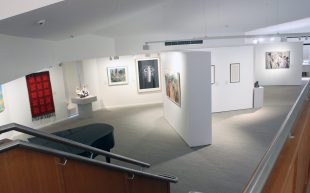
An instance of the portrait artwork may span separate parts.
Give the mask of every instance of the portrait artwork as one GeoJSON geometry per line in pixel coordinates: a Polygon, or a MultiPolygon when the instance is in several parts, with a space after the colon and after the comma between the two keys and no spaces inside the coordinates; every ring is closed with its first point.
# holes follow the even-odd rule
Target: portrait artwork
{"type": "Polygon", "coordinates": [[[138,92],[143,92],[156,91],[160,90],[160,85],[161,87],[160,80],[160,74],[159,59],[157,58],[153,58],[151,59],[147,59],[137,60],[137,67],[136,65],[137,70],[138,88],[138,92]]]}

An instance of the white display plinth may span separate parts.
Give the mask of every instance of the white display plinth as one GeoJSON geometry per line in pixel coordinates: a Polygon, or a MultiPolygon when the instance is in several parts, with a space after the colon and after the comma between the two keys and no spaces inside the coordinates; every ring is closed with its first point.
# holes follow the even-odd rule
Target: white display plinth
{"type": "Polygon", "coordinates": [[[87,96],[89,97],[81,98],[71,98],[71,102],[78,105],[78,113],[80,118],[85,118],[92,117],[92,102],[98,101],[96,96],[87,96]]]}
{"type": "Polygon", "coordinates": [[[253,108],[261,108],[263,106],[264,96],[264,87],[256,87],[258,88],[254,88],[253,103],[253,108]]]}

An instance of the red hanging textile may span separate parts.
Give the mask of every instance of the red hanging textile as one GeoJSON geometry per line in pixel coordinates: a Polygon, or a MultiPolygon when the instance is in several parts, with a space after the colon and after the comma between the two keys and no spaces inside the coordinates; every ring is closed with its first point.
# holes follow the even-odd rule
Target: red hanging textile
{"type": "Polygon", "coordinates": [[[51,85],[49,71],[44,71],[46,72],[42,72],[30,74],[26,76],[26,80],[28,89],[29,98],[31,110],[33,120],[37,120],[47,118],[54,116],[55,116],[55,110],[51,85]]]}

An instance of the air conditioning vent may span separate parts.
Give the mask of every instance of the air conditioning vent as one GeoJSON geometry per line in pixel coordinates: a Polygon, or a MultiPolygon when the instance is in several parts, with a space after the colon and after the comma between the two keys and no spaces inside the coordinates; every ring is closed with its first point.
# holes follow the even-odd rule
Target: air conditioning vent
{"type": "Polygon", "coordinates": [[[169,46],[182,45],[197,44],[203,44],[203,40],[189,40],[187,41],[169,41],[165,42],[165,46],[169,46]]]}

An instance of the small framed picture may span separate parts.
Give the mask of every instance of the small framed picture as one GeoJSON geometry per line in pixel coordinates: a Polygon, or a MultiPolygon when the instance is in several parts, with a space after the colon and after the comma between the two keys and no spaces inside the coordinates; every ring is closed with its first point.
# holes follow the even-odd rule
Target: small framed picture
{"type": "Polygon", "coordinates": [[[108,83],[110,86],[117,85],[121,85],[128,84],[128,80],[127,67],[123,66],[120,66],[116,67],[109,67],[107,68],[108,78],[108,83]]]}
{"type": "Polygon", "coordinates": [[[215,65],[211,65],[211,84],[214,84],[215,82],[215,65]]]}
{"type": "Polygon", "coordinates": [[[167,72],[166,71],[165,76],[166,94],[169,99],[173,102],[179,106],[181,106],[181,95],[180,78],[180,73],[178,72],[167,72]]]}
{"type": "Polygon", "coordinates": [[[230,64],[230,83],[236,83],[240,82],[240,63],[234,63],[230,64]]]}
{"type": "Polygon", "coordinates": [[[157,91],[161,90],[160,72],[160,68],[159,59],[157,58],[148,58],[146,59],[140,59],[136,60],[137,80],[138,93],[139,92],[146,92],[157,91]]]}

